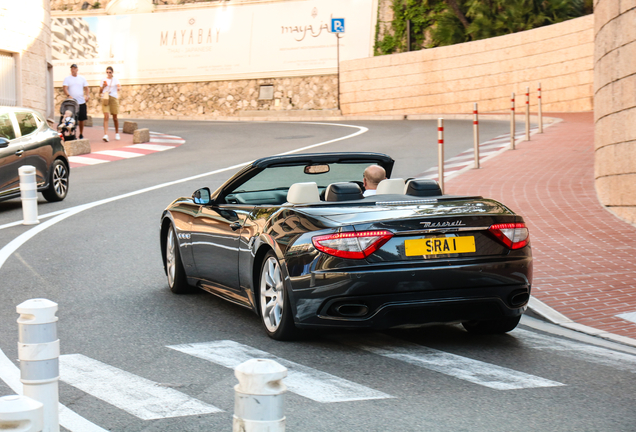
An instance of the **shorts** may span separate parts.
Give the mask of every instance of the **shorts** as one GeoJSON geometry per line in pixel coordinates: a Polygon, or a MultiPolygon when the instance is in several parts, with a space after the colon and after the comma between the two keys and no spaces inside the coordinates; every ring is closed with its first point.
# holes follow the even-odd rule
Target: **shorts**
{"type": "Polygon", "coordinates": [[[113,115],[118,115],[119,113],[119,105],[118,98],[111,96],[109,98],[109,102],[108,106],[102,106],[103,113],[109,113],[113,115]]]}
{"type": "Polygon", "coordinates": [[[79,121],[84,121],[88,119],[87,112],[87,107],[86,103],[79,105],[78,120],[79,121]]]}

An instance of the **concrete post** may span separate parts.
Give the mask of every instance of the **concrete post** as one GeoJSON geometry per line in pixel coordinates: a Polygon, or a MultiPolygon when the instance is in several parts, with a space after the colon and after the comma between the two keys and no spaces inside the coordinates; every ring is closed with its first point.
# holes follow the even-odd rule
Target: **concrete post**
{"type": "Polygon", "coordinates": [[[37,194],[36,171],[35,167],[28,165],[24,165],[18,169],[20,181],[20,186],[23,211],[23,225],[33,225],[39,223],[37,205],[37,194]]]}
{"type": "Polygon", "coordinates": [[[58,319],[55,315],[58,309],[58,304],[46,299],[31,299],[20,304],[15,308],[20,315],[17,321],[19,329],[18,355],[20,362],[21,379],[24,395],[43,404],[43,432],[59,432],[58,384],[59,376],[59,340],[57,336],[57,323],[58,319]]]}
{"type": "Polygon", "coordinates": [[[444,122],[443,118],[439,118],[438,121],[438,180],[442,194],[444,193],[444,128],[443,126],[444,122]]]}
{"type": "Polygon", "coordinates": [[[41,432],[43,429],[43,404],[25,396],[11,395],[9,396],[0,397],[0,430],[12,432],[41,432]]]}
{"type": "Polygon", "coordinates": [[[285,418],[283,410],[284,396],[287,387],[282,383],[282,379],[287,376],[287,369],[273,360],[261,359],[253,359],[245,362],[236,367],[235,374],[240,383],[235,386],[235,411],[233,419],[233,432],[285,432],[285,418]]]}
{"type": "Polygon", "coordinates": [[[529,87],[527,87],[525,97],[526,95],[525,110],[525,127],[526,141],[530,141],[530,104],[529,100],[530,100],[529,96],[530,92],[529,91],[529,87]]]}
{"type": "Polygon", "coordinates": [[[511,107],[510,128],[510,132],[511,138],[510,149],[514,150],[515,148],[515,132],[516,134],[515,127],[515,94],[513,91],[511,98],[511,107]]]}
{"type": "Polygon", "coordinates": [[[541,83],[539,83],[538,88],[538,120],[539,124],[538,129],[539,127],[538,133],[543,133],[542,109],[541,85],[541,83]]]}
{"type": "Polygon", "coordinates": [[[474,115],[473,123],[474,127],[473,126],[474,132],[474,169],[480,169],[479,151],[479,132],[478,109],[478,104],[474,103],[473,115],[474,115]]]}

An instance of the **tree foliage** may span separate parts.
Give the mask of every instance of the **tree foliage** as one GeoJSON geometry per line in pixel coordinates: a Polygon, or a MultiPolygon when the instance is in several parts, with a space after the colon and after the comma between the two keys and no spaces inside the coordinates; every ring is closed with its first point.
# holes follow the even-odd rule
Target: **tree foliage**
{"type": "Polygon", "coordinates": [[[592,0],[393,0],[392,8],[394,13],[394,18],[391,24],[391,31],[376,43],[376,55],[407,51],[406,42],[406,21],[411,20],[411,29],[412,49],[431,48],[493,37],[531,29],[560,22],[592,13],[592,0]]]}

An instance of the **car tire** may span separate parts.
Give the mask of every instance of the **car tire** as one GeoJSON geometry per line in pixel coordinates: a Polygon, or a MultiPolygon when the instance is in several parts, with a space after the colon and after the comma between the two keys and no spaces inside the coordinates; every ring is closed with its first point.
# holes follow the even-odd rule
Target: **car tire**
{"type": "Polygon", "coordinates": [[[173,225],[171,223],[166,235],[165,248],[165,268],[169,287],[171,291],[176,294],[185,294],[193,292],[193,287],[187,283],[187,279],[180,255],[179,247],[173,225]]]}
{"type": "Polygon", "coordinates": [[[511,331],[516,328],[521,318],[521,315],[514,317],[507,317],[495,320],[471,321],[462,323],[463,327],[470,333],[475,334],[502,334],[511,331]]]}
{"type": "Polygon", "coordinates": [[[55,202],[62,201],[67,196],[69,184],[69,168],[59,159],[52,164],[49,175],[49,184],[48,188],[42,191],[42,194],[45,199],[50,202],[55,202]]]}
{"type": "Polygon", "coordinates": [[[259,291],[258,294],[259,315],[264,328],[267,334],[273,339],[281,341],[294,339],[298,335],[298,331],[294,323],[289,298],[281,268],[281,265],[273,252],[269,251],[264,258],[259,275],[258,284],[259,291]]]}

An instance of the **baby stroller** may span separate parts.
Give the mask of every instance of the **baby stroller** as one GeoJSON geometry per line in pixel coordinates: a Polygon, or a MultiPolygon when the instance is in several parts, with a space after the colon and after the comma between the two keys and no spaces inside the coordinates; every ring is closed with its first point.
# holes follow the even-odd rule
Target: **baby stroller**
{"type": "Polygon", "coordinates": [[[79,104],[75,99],[69,98],[62,102],[60,109],[60,115],[61,113],[60,121],[57,128],[62,135],[64,141],[69,141],[77,139],[76,130],[77,117],[79,112],[79,104]]]}

